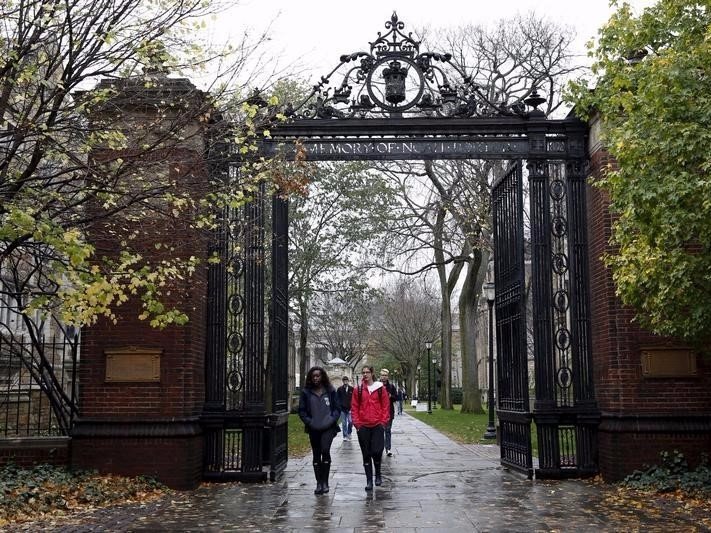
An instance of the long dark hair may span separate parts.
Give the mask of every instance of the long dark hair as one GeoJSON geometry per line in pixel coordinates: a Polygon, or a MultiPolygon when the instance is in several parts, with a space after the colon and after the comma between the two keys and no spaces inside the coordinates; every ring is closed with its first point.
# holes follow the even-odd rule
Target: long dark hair
{"type": "Polygon", "coordinates": [[[306,377],[305,384],[305,388],[309,389],[314,388],[314,384],[312,378],[315,371],[321,371],[321,385],[327,390],[331,388],[330,380],[326,371],[322,367],[318,366],[314,366],[308,370],[306,377]]]}

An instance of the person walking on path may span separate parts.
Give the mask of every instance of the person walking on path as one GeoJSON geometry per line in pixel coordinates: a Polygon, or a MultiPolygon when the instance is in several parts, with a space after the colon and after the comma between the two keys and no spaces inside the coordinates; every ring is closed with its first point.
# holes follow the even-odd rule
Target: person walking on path
{"type": "Polygon", "coordinates": [[[404,402],[407,398],[406,392],[402,386],[398,386],[397,391],[398,412],[398,416],[403,414],[403,406],[404,402]]]}
{"type": "Polygon", "coordinates": [[[321,494],[330,492],[328,480],[330,472],[331,462],[330,448],[335,435],[340,431],[338,424],[340,412],[336,391],[330,383],[327,373],[323,368],[317,366],[311,368],[307,374],[304,387],[301,393],[299,403],[299,416],[305,425],[305,429],[308,434],[313,455],[313,467],[317,484],[313,494],[321,494]]]}
{"type": "Polygon", "coordinates": [[[375,468],[375,485],[380,486],[382,482],[381,471],[381,464],[384,445],[384,427],[390,419],[390,401],[389,396],[382,383],[374,380],[374,370],[372,366],[364,366],[362,370],[362,381],[353,391],[351,409],[353,424],[357,431],[358,439],[361,450],[366,478],[365,491],[373,491],[373,468],[375,468]]]}
{"type": "Polygon", "coordinates": [[[346,375],[342,379],[343,385],[338,388],[337,391],[338,400],[341,412],[341,422],[342,426],[343,440],[350,440],[352,431],[351,402],[352,398],[353,388],[349,383],[349,379],[346,375]]]}
{"type": "Polygon", "coordinates": [[[380,374],[380,380],[388,393],[389,397],[389,419],[384,428],[384,445],[386,454],[388,457],[392,457],[392,438],[391,434],[395,413],[395,403],[397,400],[397,391],[394,385],[389,380],[389,369],[381,369],[380,374]]]}

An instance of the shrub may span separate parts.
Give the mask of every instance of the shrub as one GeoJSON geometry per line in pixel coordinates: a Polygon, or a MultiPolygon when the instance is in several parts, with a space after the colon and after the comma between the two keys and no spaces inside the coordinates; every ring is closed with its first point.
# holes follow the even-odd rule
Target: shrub
{"type": "Polygon", "coordinates": [[[675,450],[671,452],[664,451],[660,453],[661,465],[646,466],[645,470],[633,472],[623,480],[622,484],[630,488],[646,490],[653,490],[657,492],[668,492],[680,490],[692,495],[711,495],[711,468],[708,461],[708,457],[704,454],[701,462],[697,468],[690,470],[686,459],[681,452],[675,450]]]}

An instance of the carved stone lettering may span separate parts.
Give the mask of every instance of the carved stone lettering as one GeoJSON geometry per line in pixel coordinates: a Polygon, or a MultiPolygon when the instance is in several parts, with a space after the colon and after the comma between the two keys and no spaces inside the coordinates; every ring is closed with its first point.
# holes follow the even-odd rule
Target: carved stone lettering
{"type": "MultiPolygon", "coordinates": [[[[333,141],[302,141],[309,158],[316,159],[344,159],[373,157],[377,159],[397,159],[440,158],[476,158],[481,157],[502,158],[514,155],[524,155],[528,147],[525,140],[405,140],[359,141],[345,139],[333,141]]],[[[288,154],[294,150],[289,142],[280,144],[269,142],[263,145],[263,153],[269,156],[277,153],[288,154]]]]}

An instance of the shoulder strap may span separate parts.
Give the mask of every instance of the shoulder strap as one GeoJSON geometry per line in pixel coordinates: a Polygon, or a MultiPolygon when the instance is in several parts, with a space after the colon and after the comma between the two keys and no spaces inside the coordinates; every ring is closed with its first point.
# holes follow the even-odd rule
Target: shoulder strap
{"type": "MultiPolygon", "coordinates": [[[[359,401],[361,400],[362,392],[362,388],[363,388],[362,384],[359,384],[358,387],[358,397],[359,401]]],[[[379,398],[383,397],[382,396],[382,391],[384,387],[380,387],[378,388],[379,398]]]]}

